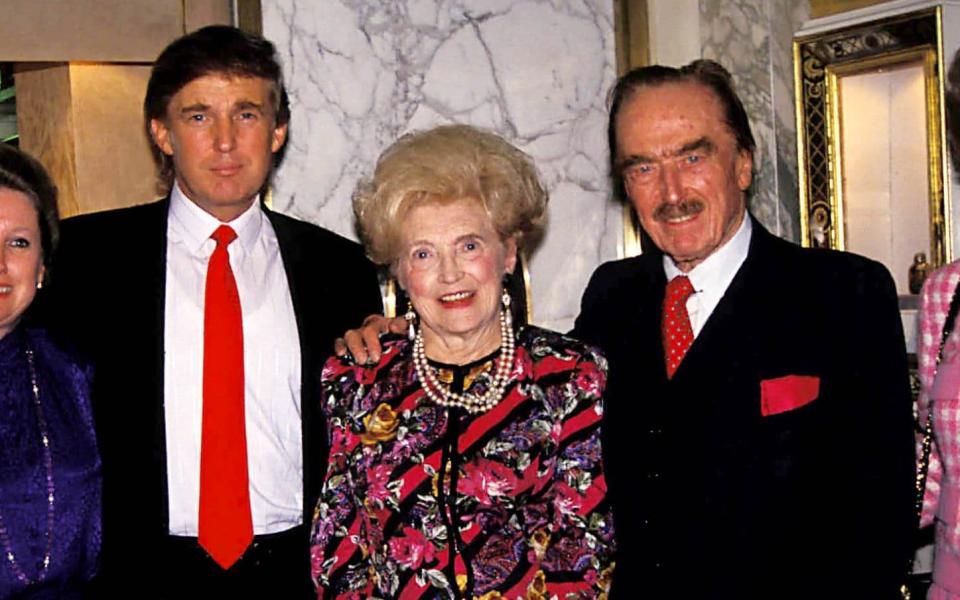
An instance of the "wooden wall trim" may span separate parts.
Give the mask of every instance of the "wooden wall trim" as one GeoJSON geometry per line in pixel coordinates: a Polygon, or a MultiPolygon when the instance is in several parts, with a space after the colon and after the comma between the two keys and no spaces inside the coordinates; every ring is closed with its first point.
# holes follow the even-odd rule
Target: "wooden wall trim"
{"type": "Polygon", "coordinates": [[[649,21],[647,9],[647,0],[614,0],[615,40],[616,48],[617,70],[618,74],[623,74],[633,68],[650,64],[650,44],[649,21]]]}
{"type": "Polygon", "coordinates": [[[810,4],[810,12],[811,18],[817,18],[866,7],[882,3],[884,0],[809,0],[810,4]]]}

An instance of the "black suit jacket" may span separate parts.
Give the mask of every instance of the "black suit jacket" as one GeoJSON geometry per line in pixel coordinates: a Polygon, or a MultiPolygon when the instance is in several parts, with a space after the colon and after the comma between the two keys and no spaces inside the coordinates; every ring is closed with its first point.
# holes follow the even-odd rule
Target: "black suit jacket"
{"type": "MultiPolygon", "coordinates": [[[[58,256],[51,274],[52,285],[44,297],[46,318],[73,337],[91,356],[96,366],[93,401],[104,479],[103,540],[100,581],[129,580],[157,573],[149,567],[163,564],[159,552],[168,533],[168,518],[164,408],[164,325],[166,236],[169,199],[155,203],[69,219],[62,223],[58,256]]],[[[298,327],[302,366],[301,399],[303,443],[304,522],[309,524],[326,468],[327,449],[319,396],[319,380],[322,363],[331,352],[334,338],[369,314],[382,310],[375,268],[365,259],[359,246],[326,230],[264,209],[277,235],[298,327]]]]}
{"type": "Polygon", "coordinates": [[[617,598],[895,598],[910,549],[913,460],[911,403],[903,337],[894,284],[882,265],[847,253],[802,249],[772,236],[755,221],[748,256],[671,381],[666,379],[659,327],[665,280],[660,252],[602,265],[595,273],[585,293],[574,335],[603,348],[610,362],[604,448],[619,548],[614,587],[617,598]],[[761,382],[794,375],[819,378],[819,394],[811,403],[779,414],[761,415],[761,382]]]}

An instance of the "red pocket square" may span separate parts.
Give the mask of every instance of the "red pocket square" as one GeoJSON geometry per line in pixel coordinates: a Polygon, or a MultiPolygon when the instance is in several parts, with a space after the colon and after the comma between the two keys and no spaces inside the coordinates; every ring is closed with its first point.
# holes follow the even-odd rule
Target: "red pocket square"
{"type": "Polygon", "coordinates": [[[761,411],[763,416],[770,416],[799,408],[815,400],[819,393],[820,381],[819,377],[813,376],[787,375],[787,376],[761,381],[761,411]]]}

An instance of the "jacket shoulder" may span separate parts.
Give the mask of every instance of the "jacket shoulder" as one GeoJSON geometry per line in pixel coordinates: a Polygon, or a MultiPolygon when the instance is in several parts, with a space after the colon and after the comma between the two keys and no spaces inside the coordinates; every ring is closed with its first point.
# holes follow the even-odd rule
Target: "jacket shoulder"
{"type": "Polygon", "coordinates": [[[595,270],[593,278],[598,279],[619,279],[635,277],[639,274],[646,274],[657,268],[662,268],[662,255],[659,253],[648,253],[640,255],[611,261],[603,263],[595,270]]]}
{"type": "Polygon", "coordinates": [[[162,199],[143,204],[116,209],[79,215],[64,219],[60,225],[61,231],[80,231],[106,227],[113,228],[147,220],[151,220],[164,215],[168,204],[167,200],[162,199]]]}
{"type": "Polygon", "coordinates": [[[596,268],[589,281],[584,295],[584,299],[600,294],[605,296],[607,291],[629,285],[638,285],[651,280],[656,277],[658,273],[662,273],[662,255],[658,253],[650,253],[638,256],[606,262],[596,268]]]}
{"type": "Polygon", "coordinates": [[[98,252],[104,250],[114,252],[119,248],[140,247],[145,237],[152,239],[156,232],[165,233],[166,214],[168,202],[163,200],[135,206],[75,216],[63,220],[59,225],[58,262],[68,254],[98,252]]]}
{"type": "Polygon", "coordinates": [[[301,243],[310,243],[323,246],[326,251],[333,252],[342,252],[350,254],[362,254],[363,250],[362,246],[356,242],[315,224],[273,211],[268,211],[268,216],[277,234],[282,237],[287,236],[301,243]]]}
{"type": "Polygon", "coordinates": [[[826,284],[834,289],[843,289],[847,284],[858,285],[868,284],[894,287],[892,278],[886,267],[878,261],[850,252],[828,249],[802,247],[794,243],[772,235],[763,231],[761,243],[751,250],[760,253],[761,259],[785,278],[804,283],[808,288],[826,284]]]}

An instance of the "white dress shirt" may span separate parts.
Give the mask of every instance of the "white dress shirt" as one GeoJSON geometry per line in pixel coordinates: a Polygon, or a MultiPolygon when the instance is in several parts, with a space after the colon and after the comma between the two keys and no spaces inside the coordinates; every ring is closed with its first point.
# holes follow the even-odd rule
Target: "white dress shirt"
{"type": "MultiPolygon", "coordinates": [[[[301,523],[303,498],[301,418],[301,364],[298,331],[286,276],[275,232],[256,200],[248,210],[229,223],[239,237],[227,247],[241,302],[244,346],[246,440],[252,517],[254,534],[277,533],[301,523]]],[[[170,534],[197,536],[198,526],[202,403],[204,302],[207,265],[216,244],[209,236],[222,223],[186,198],[177,185],[171,192],[167,236],[164,342],[164,398],[170,534]]]]}
{"type": "MultiPolygon", "coordinates": [[[[741,225],[731,239],[686,274],[695,290],[688,299],[686,305],[695,339],[698,336],[704,325],[722,298],[737,272],[747,257],[752,231],[751,217],[745,212],[741,225]]],[[[663,265],[667,281],[684,274],[668,255],[663,255],[663,265]]]]}

